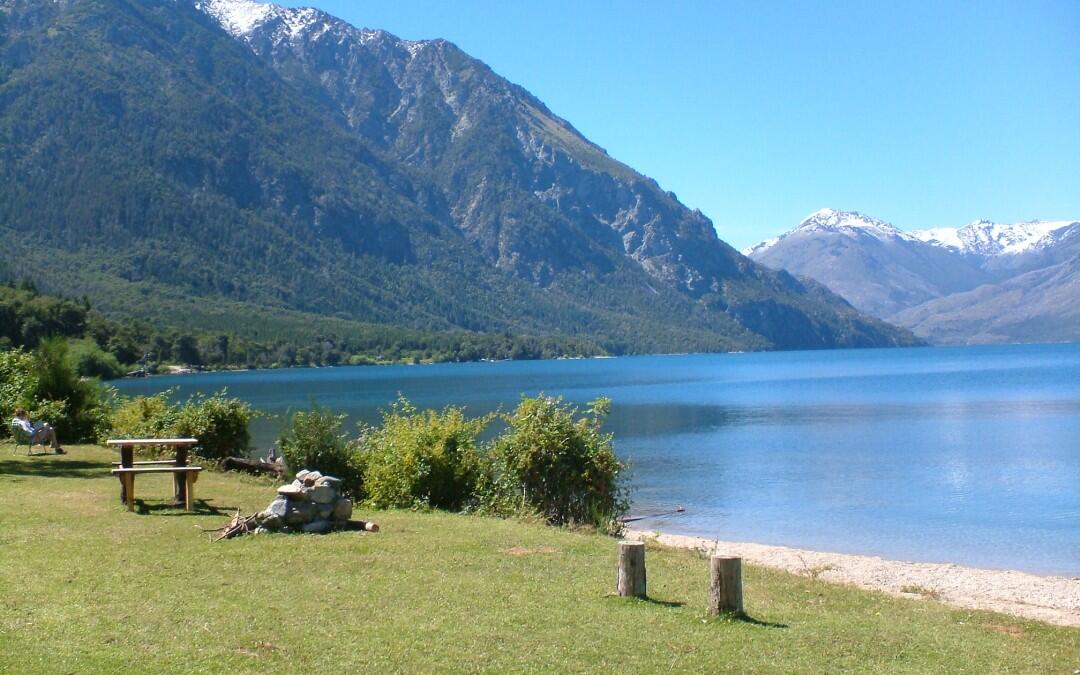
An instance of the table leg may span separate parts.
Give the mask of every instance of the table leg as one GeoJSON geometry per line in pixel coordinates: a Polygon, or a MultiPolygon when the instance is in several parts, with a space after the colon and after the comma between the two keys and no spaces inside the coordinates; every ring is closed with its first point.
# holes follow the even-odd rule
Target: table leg
{"type": "MultiPolygon", "coordinates": [[[[182,474],[178,473],[174,475],[174,505],[178,506],[182,504],[188,505],[189,501],[187,497],[188,485],[186,478],[187,474],[182,474]]],[[[176,447],[176,457],[175,466],[180,467],[188,465],[188,448],[185,446],[176,447]]],[[[189,506],[187,510],[191,510],[189,506]]]]}
{"type": "Polygon", "coordinates": [[[134,511],[134,496],[133,492],[134,476],[133,474],[123,474],[125,481],[127,507],[129,511],[134,511]]]}
{"type": "MultiPolygon", "coordinates": [[[[129,445],[123,445],[120,447],[121,461],[121,468],[131,468],[133,465],[133,446],[129,445]]],[[[127,504],[127,495],[126,497],[127,483],[125,479],[122,475],[120,481],[121,488],[120,493],[120,500],[122,504],[127,504]]]]}
{"type": "Polygon", "coordinates": [[[186,511],[191,512],[193,509],[193,497],[194,473],[189,471],[185,473],[185,485],[186,489],[185,494],[185,505],[186,511]]]}

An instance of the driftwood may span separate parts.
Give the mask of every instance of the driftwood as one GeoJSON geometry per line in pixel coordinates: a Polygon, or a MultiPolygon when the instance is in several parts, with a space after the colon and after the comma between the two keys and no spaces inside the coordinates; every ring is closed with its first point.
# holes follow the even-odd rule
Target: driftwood
{"type": "Polygon", "coordinates": [[[279,463],[266,462],[261,460],[238,457],[228,457],[222,460],[221,465],[224,470],[232,470],[241,471],[257,475],[268,474],[278,477],[284,476],[284,465],[279,463]]]}
{"type": "MultiPolygon", "coordinates": [[[[221,527],[210,529],[195,526],[202,531],[210,534],[212,542],[215,542],[253,532],[259,527],[258,513],[247,516],[242,516],[239,508],[236,513],[227,524],[221,527]]],[[[376,523],[370,521],[350,520],[339,524],[339,529],[354,531],[378,532],[380,528],[376,523]]]]}

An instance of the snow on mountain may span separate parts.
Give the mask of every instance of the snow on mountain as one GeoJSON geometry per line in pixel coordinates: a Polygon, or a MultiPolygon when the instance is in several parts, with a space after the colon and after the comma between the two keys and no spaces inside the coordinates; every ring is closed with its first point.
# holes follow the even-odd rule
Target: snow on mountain
{"type": "Polygon", "coordinates": [[[1013,224],[1002,224],[984,220],[979,220],[959,228],[941,227],[905,232],[888,223],[859,213],[827,208],[818,211],[805,218],[796,228],[784,234],[743,249],[742,254],[749,256],[761,254],[791,235],[811,235],[821,233],[837,233],[852,236],[868,234],[882,240],[899,239],[910,241],[919,241],[965,254],[987,257],[1019,254],[1053,245],[1058,236],[1064,229],[1077,224],[1077,221],[1030,221],[1013,224]]]}
{"type": "Polygon", "coordinates": [[[765,252],[789,236],[810,236],[821,233],[835,233],[853,237],[869,235],[881,239],[910,239],[910,236],[889,223],[852,211],[824,208],[809,215],[794,229],[780,236],[743,249],[742,253],[748,256],[765,252]]]}
{"type": "Polygon", "coordinates": [[[935,228],[910,232],[913,237],[931,244],[953,249],[962,253],[988,257],[1017,254],[1050,245],[1054,242],[1056,232],[1073,224],[1076,221],[1031,221],[1014,224],[1001,224],[983,220],[979,220],[959,228],[935,228]]]}

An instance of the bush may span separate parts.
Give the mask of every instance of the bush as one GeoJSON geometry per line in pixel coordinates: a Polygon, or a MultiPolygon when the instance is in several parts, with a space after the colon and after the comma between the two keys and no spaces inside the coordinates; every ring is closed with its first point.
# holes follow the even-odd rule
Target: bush
{"type": "Polygon", "coordinates": [[[176,436],[197,438],[199,443],[195,450],[198,456],[211,460],[218,460],[231,456],[245,456],[250,448],[249,424],[254,414],[249,404],[238,399],[226,397],[226,390],[208,396],[195,396],[180,408],[171,430],[176,436]]]}
{"type": "Polygon", "coordinates": [[[362,427],[362,435],[356,445],[357,461],[363,473],[363,486],[366,503],[375,508],[400,508],[425,507],[459,510],[474,502],[484,466],[477,439],[494,417],[490,416],[468,419],[461,408],[448,406],[440,412],[432,410],[419,412],[406,399],[400,399],[383,416],[381,427],[362,427]]]}
{"type": "Polygon", "coordinates": [[[72,340],[70,344],[70,361],[77,375],[84,377],[94,377],[104,380],[120,378],[125,374],[125,369],[113,354],[104,351],[92,340],[72,340]]]}
{"type": "Polygon", "coordinates": [[[617,518],[627,511],[629,504],[628,493],[621,478],[626,466],[616,458],[611,435],[602,433],[601,427],[610,410],[608,399],[593,401],[584,417],[576,407],[555,398],[541,396],[536,398],[523,397],[516,409],[503,417],[509,428],[493,442],[484,497],[486,508],[498,514],[526,510],[533,511],[551,524],[591,524],[603,530],[617,530],[617,518]]]}
{"type": "Polygon", "coordinates": [[[168,436],[176,423],[179,412],[178,406],[171,404],[168,399],[174,390],[168,390],[152,396],[139,396],[123,399],[110,414],[110,428],[113,435],[122,438],[158,438],[168,436]]]}
{"type": "Polygon", "coordinates": [[[359,499],[363,485],[363,477],[354,462],[345,437],[341,432],[344,415],[337,415],[316,407],[309,411],[301,411],[294,414],[288,427],[278,439],[278,446],[287,465],[295,472],[302,469],[317,470],[326,475],[331,475],[343,480],[342,490],[359,499]]]}
{"type": "Polygon", "coordinates": [[[181,405],[168,402],[173,390],[168,390],[152,396],[139,396],[125,399],[115,408],[110,417],[112,435],[128,438],[194,437],[200,441],[194,451],[200,458],[215,460],[230,456],[247,454],[250,444],[250,434],[248,428],[253,412],[247,403],[234,398],[227,398],[225,389],[210,396],[196,396],[181,405]]]}
{"type": "Polygon", "coordinates": [[[94,438],[105,420],[107,413],[102,388],[96,382],[80,380],[68,361],[67,343],[61,338],[44,339],[32,353],[18,349],[0,353],[0,414],[5,423],[4,436],[9,433],[8,423],[17,407],[25,407],[34,422],[48,421],[56,428],[61,441],[74,441],[94,438]]]}

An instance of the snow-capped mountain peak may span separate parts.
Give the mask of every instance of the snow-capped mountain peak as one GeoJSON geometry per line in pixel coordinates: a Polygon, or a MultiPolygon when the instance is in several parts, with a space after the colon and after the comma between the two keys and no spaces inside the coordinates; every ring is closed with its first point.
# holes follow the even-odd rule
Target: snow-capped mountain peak
{"type": "Polygon", "coordinates": [[[823,233],[830,233],[853,237],[869,235],[879,239],[910,239],[908,235],[890,224],[854,211],[846,211],[830,208],[823,208],[809,215],[794,229],[780,236],[743,249],[742,254],[748,255],[760,253],[774,246],[789,236],[808,236],[823,233]]]}
{"type": "Polygon", "coordinates": [[[986,257],[1017,254],[1040,248],[1053,243],[1057,232],[1074,224],[1074,221],[1030,221],[1013,224],[1003,224],[985,220],[978,220],[959,228],[937,228],[913,231],[910,234],[917,239],[935,245],[956,250],[962,253],[986,257]]]}

